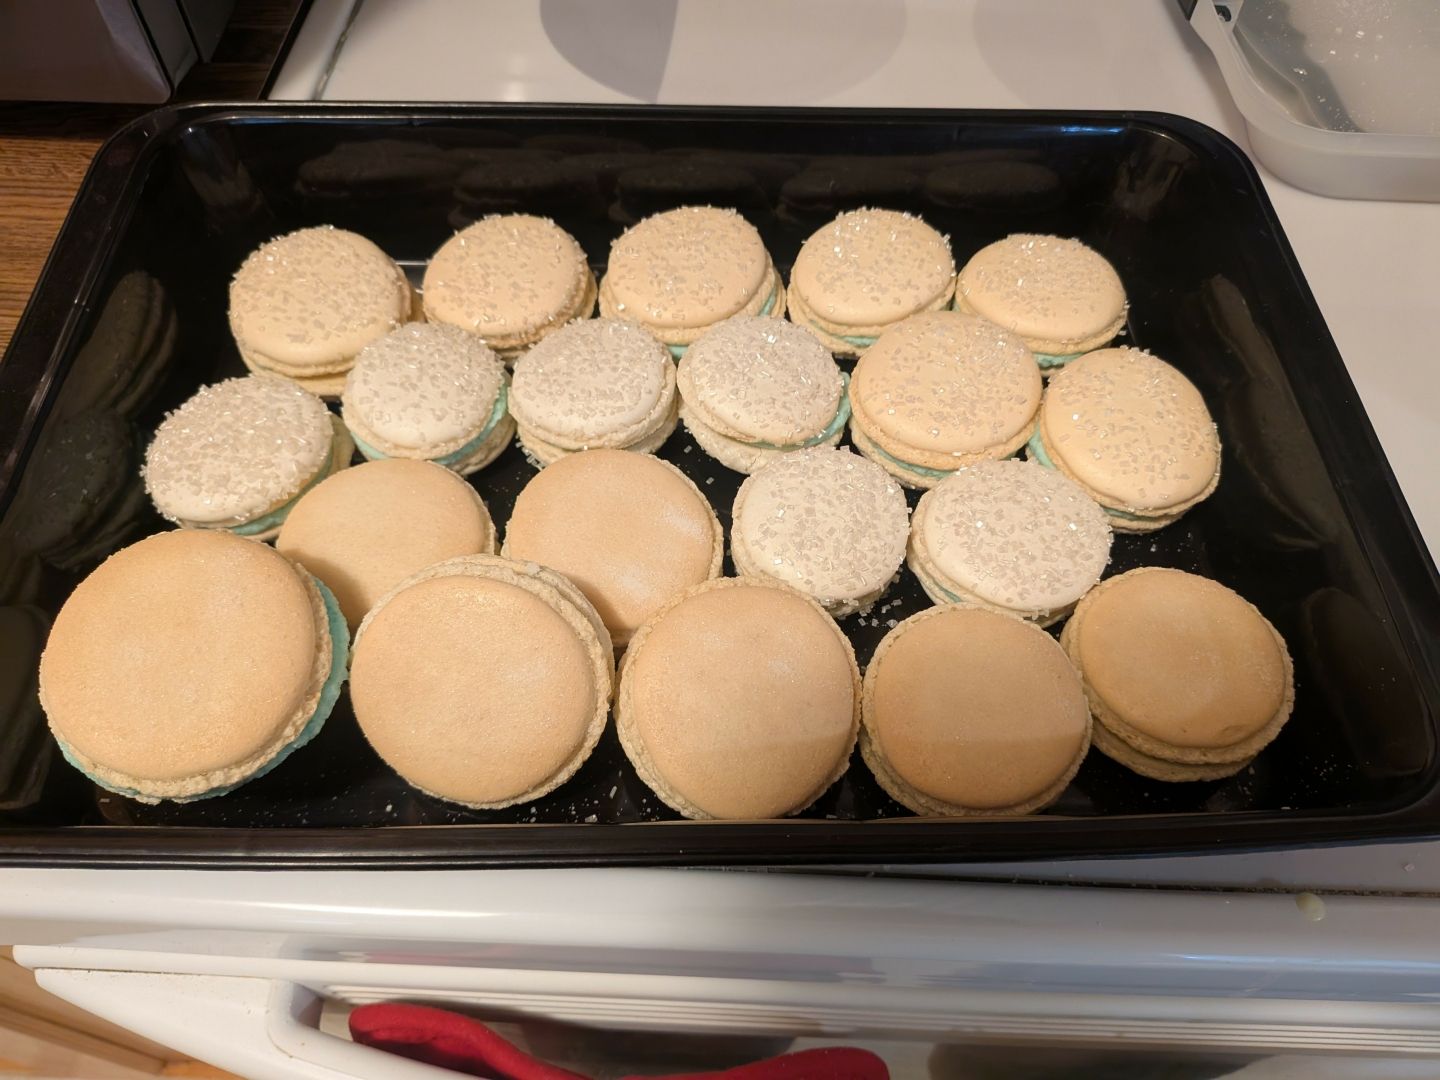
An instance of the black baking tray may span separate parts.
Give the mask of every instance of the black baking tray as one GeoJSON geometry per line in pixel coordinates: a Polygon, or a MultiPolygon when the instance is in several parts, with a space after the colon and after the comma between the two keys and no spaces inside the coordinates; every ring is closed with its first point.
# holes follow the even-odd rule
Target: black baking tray
{"type": "MultiPolygon", "coordinates": [[[[0,370],[0,600],[0,635],[0,848],[0,862],[16,865],[323,867],[946,862],[1225,850],[1439,833],[1440,586],[1433,566],[1254,169],[1233,143],[1198,123],[1166,114],[560,107],[417,107],[281,105],[164,108],[121,130],[97,155],[0,370]],[[226,324],[227,280],[246,254],[273,234],[326,222],[365,233],[414,272],[454,229],[483,213],[524,208],[551,215],[580,240],[599,274],[612,239],[641,215],[693,201],[739,206],[760,230],[783,273],[808,234],[840,210],[870,204],[917,212],[950,236],[957,259],[1014,230],[1079,236],[1116,264],[1132,300],[1125,340],[1171,360],[1201,388],[1220,426],[1225,455],[1219,491],[1175,526],[1147,536],[1117,536],[1110,574],[1143,564],[1176,566],[1218,578],[1257,604],[1288,640],[1297,665],[1296,711],[1278,740],[1238,777],[1211,783],[1167,784],[1141,779],[1094,752],[1057,805],[1028,820],[916,820],[886,798],[860,762],[799,819],[746,823],[681,823],[639,783],[610,732],[574,779],[536,804],[484,813],[446,805],[407,787],[366,747],[344,697],[320,737],[271,774],[214,801],[149,807],[98,789],[61,761],[28,685],[43,623],[87,569],[116,546],[164,526],[133,490],[136,457],[161,417],[204,383],[243,372],[226,324]]],[[[890,625],[926,604],[909,571],[867,619],[843,621],[863,664],[890,625]]],[[[696,479],[726,524],[739,477],[704,456],[681,430],[661,453],[696,479]]],[[[515,448],[472,480],[501,525],[531,469],[515,448]]]]}

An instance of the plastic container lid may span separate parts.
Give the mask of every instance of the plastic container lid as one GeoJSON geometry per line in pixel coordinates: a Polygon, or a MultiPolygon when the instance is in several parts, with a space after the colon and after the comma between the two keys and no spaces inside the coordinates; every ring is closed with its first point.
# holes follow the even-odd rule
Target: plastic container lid
{"type": "Polygon", "coordinates": [[[1278,0],[1199,0],[1191,15],[1191,24],[1215,56],[1227,86],[1245,120],[1254,154],[1277,175],[1296,186],[1331,197],[1440,202],[1440,5],[1430,0],[1308,0],[1304,5],[1278,0]]]}

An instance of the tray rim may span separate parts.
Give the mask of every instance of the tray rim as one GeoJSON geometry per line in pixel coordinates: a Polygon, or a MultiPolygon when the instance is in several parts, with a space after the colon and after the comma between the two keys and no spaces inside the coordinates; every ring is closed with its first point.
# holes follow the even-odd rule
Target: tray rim
{"type": "MultiPolygon", "coordinates": [[[[1313,430],[1344,434],[1341,447],[1316,440],[1327,467],[1339,452],[1377,472],[1363,485],[1336,475],[1336,493],[1401,637],[1433,726],[1440,721],[1440,577],[1251,158],[1229,138],[1199,121],[1158,111],[595,105],[540,103],[211,102],[166,106],[142,115],[115,132],[97,151],[40,273],[0,368],[0,511],[12,497],[74,335],[130,214],[130,195],[165,140],[195,126],[257,119],[373,121],[383,124],[537,119],[754,120],[1143,127],[1218,158],[1263,220],[1289,279],[1285,283],[1322,339],[1306,364],[1325,366],[1324,379],[1285,381],[1313,430]],[[29,393],[7,393],[7,373],[28,362],[42,372],[29,393]],[[53,283],[56,278],[77,283],[64,292],[53,283]]],[[[1350,813],[1325,810],[1016,819],[978,823],[900,817],[883,821],[784,820],[751,823],[485,824],[327,828],[236,828],[86,825],[53,828],[0,826],[0,866],[280,869],[540,867],[602,865],[716,865],[942,863],[1260,850],[1440,835],[1440,758],[1437,753],[1408,802],[1350,813]],[[660,848],[642,830],[656,828],[705,830],[660,848]],[[1082,836],[1083,850],[1058,852],[1069,836],[1082,836]],[[756,852],[757,829],[764,829],[764,852],[756,852]],[[534,829],[544,830],[543,847],[533,843],[534,829]],[[1125,838],[1139,824],[1146,838],[1125,838]]]]}

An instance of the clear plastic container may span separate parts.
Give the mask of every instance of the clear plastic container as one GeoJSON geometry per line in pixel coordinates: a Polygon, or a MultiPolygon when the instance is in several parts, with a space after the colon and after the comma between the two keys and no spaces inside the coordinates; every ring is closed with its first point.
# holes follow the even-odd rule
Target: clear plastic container
{"type": "Polygon", "coordinates": [[[1191,15],[1191,24],[1215,56],[1227,86],[1245,120],[1254,154],[1276,175],[1297,186],[1330,197],[1440,202],[1440,4],[1427,0],[1234,0],[1221,3],[1199,0],[1191,15]]]}

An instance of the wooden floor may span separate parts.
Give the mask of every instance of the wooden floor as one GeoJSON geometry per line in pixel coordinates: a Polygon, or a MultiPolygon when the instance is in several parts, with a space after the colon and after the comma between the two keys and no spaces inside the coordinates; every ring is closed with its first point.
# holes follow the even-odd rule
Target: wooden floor
{"type": "MultiPolygon", "coordinates": [[[[93,155],[109,134],[150,107],[61,104],[0,103],[0,355],[6,349],[56,235],[93,155]]],[[[209,63],[194,67],[177,88],[175,101],[226,100],[257,100],[302,0],[237,0],[234,14],[209,63]]]]}

